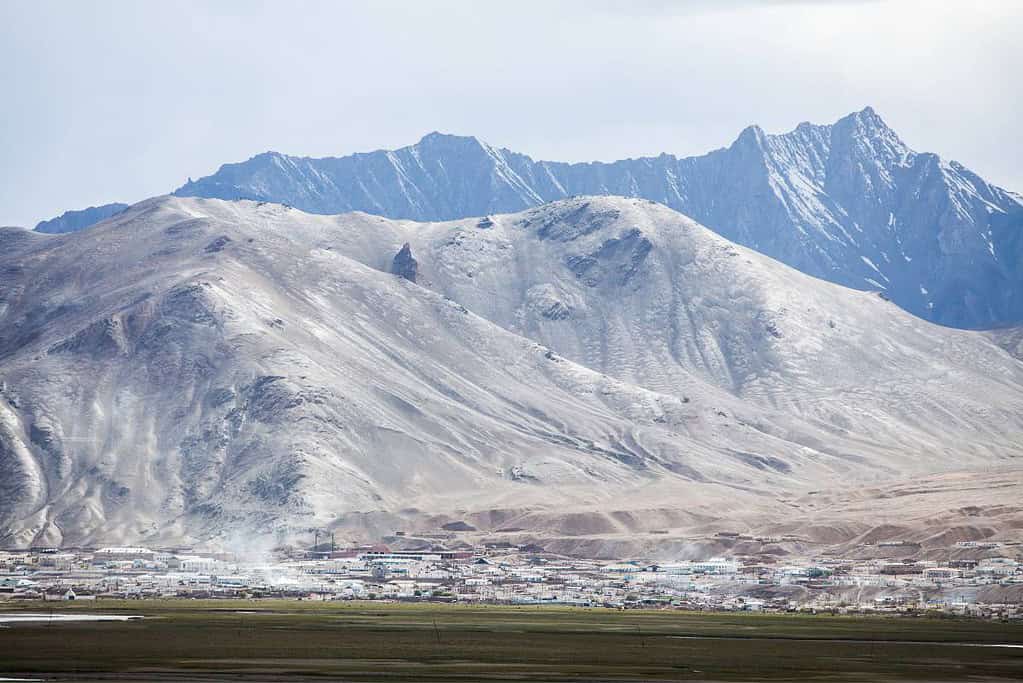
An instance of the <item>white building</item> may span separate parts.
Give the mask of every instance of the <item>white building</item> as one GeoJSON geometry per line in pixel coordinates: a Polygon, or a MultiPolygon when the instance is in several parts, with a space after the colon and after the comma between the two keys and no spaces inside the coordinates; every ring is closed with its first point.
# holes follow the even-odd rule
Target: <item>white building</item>
{"type": "Polygon", "coordinates": [[[736,561],[718,557],[703,561],[695,561],[690,563],[693,573],[702,574],[707,574],[724,575],[735,574],[738,570],[740,564],[736,561]]]}
{"type": "Polygon", "coordinates": [[[923,575],[925,579],[933,582],[944,581],[950,581],[959,578],[961,573],[958,569],[947,567],[928,567],[924,569],[923,575]]]}

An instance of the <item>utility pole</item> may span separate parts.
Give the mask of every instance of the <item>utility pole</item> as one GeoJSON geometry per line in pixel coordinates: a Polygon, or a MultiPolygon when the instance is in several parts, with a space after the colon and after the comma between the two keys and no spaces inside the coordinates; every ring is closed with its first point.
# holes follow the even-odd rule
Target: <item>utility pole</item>
{"type": "Polygon", "coordinates": [[[334,532],[331,532],[330,536],[331,540],[330,543],[330,547],[331,555],[333,555],[335,551],[335,536],[334,532]]]}
{"type": "Polygon", "coordinates": [[[314,542],[313,551],[314,555],[317,552],[318,548],[318,542],[319,530],[317,529],[315,530],[314,531],[314,542]]]}

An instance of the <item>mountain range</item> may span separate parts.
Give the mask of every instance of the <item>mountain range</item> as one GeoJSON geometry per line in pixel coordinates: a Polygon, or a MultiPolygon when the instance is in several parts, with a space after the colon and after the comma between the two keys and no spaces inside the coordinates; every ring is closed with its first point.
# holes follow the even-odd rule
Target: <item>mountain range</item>
{"type": "Polygon", "coordinates": [[[886,533],[927,537],[953,527],[972,539],[1019,527],[1019,459],[1023,454],[1023,363],[1009,351],[1019,337],[938,326],[903,311],[881,293],[851,289],[812,277],[727,239],[659,202],[612,196],[571,197],[514,212],[429,223],[359,212],[320,216],[274,202],[168,196],[143,201],[85,230],[54,236],[17,228],[0,228],[0,479],[0,541],[9,545],[182,542],[214,538],[288,537],[311,528],[337,529],[372,539],[400,528],[435,530],[454,521],[488,532],[516,530],[566,551],[608,552],[608,545],[653,537],[659,544],[714,529],[784,531],[844,544],[887,525],[878,515],[897,498],[900,524],[886,533]]]}
{"type": "Polygon", "coordinates": [[[225,164],[215,174],[183,185],[175,195],[280,202],[314,213],[331,214],[357,210],[393,218],[433,221],[515,211],[576,195],[615,195],[651,199],[684,213],[733,241],[755,249],[811,275],[854,288],[882,291],[905,310],[943,325],[968,328],[992,327],[1023,322],[1023,201],[1019,196],[990,184],[961,165],[933,154],[913,152],[869,106],[828,125],[801,124],[786,135],[766,135],[757,125],[745,129],[731,146],[696,157],[679,158],[670,154],[605,163],[564,163],[541,161],[467,137],[431,133],[410,147],[335,158],[304,158],[269,152],[240,163],[225,164]]]}
{"type": "MultiPolygon", "coordinates": [[[[240,163],[224,164],[214,175],[186,182],[175,195],[281,202],[312,213],[332,214],[356,210],[392,218],[434,221],[516,211],[576,195],[615,195],[650,199],[680,211],[735,242],[750,247],[816,277],[859,289],[880,291],[912,314],[944,325],[963,328],[991,328],[1023,323],[1023,199],[991,184],[958,163],[911,150],[870,106],[827,125],[803,123],[791,132],[773,136],[752,125],[730,146],[701,156],[681,158],[669,154],[614,162],[568,163],[541,161],[467,137],[431,133],[412,146],[334,158],[310,158],[267,152],[240,163]]],[[[52,232],[80,229],[124,207],[112,204],[41,223],[37,230],[52,232]]]]}
{"type": "Polygon", "coordinates": [[[36,231],[49,234],[59,234],[79,231],[102,221],[126,209],[128,205],[121,203],[112,203],[80,210],[70,210],[55,218],[39,222],[35,227],[36,231]]]}

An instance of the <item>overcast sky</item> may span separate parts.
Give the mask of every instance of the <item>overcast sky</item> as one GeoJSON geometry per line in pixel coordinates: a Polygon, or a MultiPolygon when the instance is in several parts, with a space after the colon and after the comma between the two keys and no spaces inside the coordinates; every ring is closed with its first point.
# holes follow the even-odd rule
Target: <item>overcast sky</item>
{"type": "Polygon", "coordinates": [[[769,132],[787,131],[803,120],[825,123],[870,104],[913,148],[957,159],[997,184],[1023,192],[1021,113],[1023,109],[1023,1],[970,1],[635,2],[265,2],[62,2],[0,0],[0,224],[30,225],[68,209],[115,201],[131,202],[170,191],[186,180],[269,149],[300,155],[325,156],[403,146],[434,130],[476,136],[537,158],[576,161],[659,154],[696,155],[731,143],[741,129],[756,122],[769,132]]]}

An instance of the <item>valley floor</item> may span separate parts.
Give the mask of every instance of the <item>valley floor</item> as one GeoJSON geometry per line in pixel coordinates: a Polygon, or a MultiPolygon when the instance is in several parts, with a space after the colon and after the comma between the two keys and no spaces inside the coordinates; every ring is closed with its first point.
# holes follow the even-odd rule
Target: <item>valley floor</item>
{"type": "MultiPolygon", "coordinates": [[[[873,618],[790,615],[709,614],[674,611],[610,611],[560,608],[253,601],[158,600],[63,604],[60,612],[144,615],[142,620],[123,621],[14,624],[0,631],[0,677],[52,680],[184,681],[375,680],[442,681],[644,681],[667,680],[736,681],[826,680],[833,681],[1016,681],[1023,677],[1023,625],[959,619],[873,618]]],[[[39,611],[39,603],[7,606],[4,611],[39,611]]]]}

